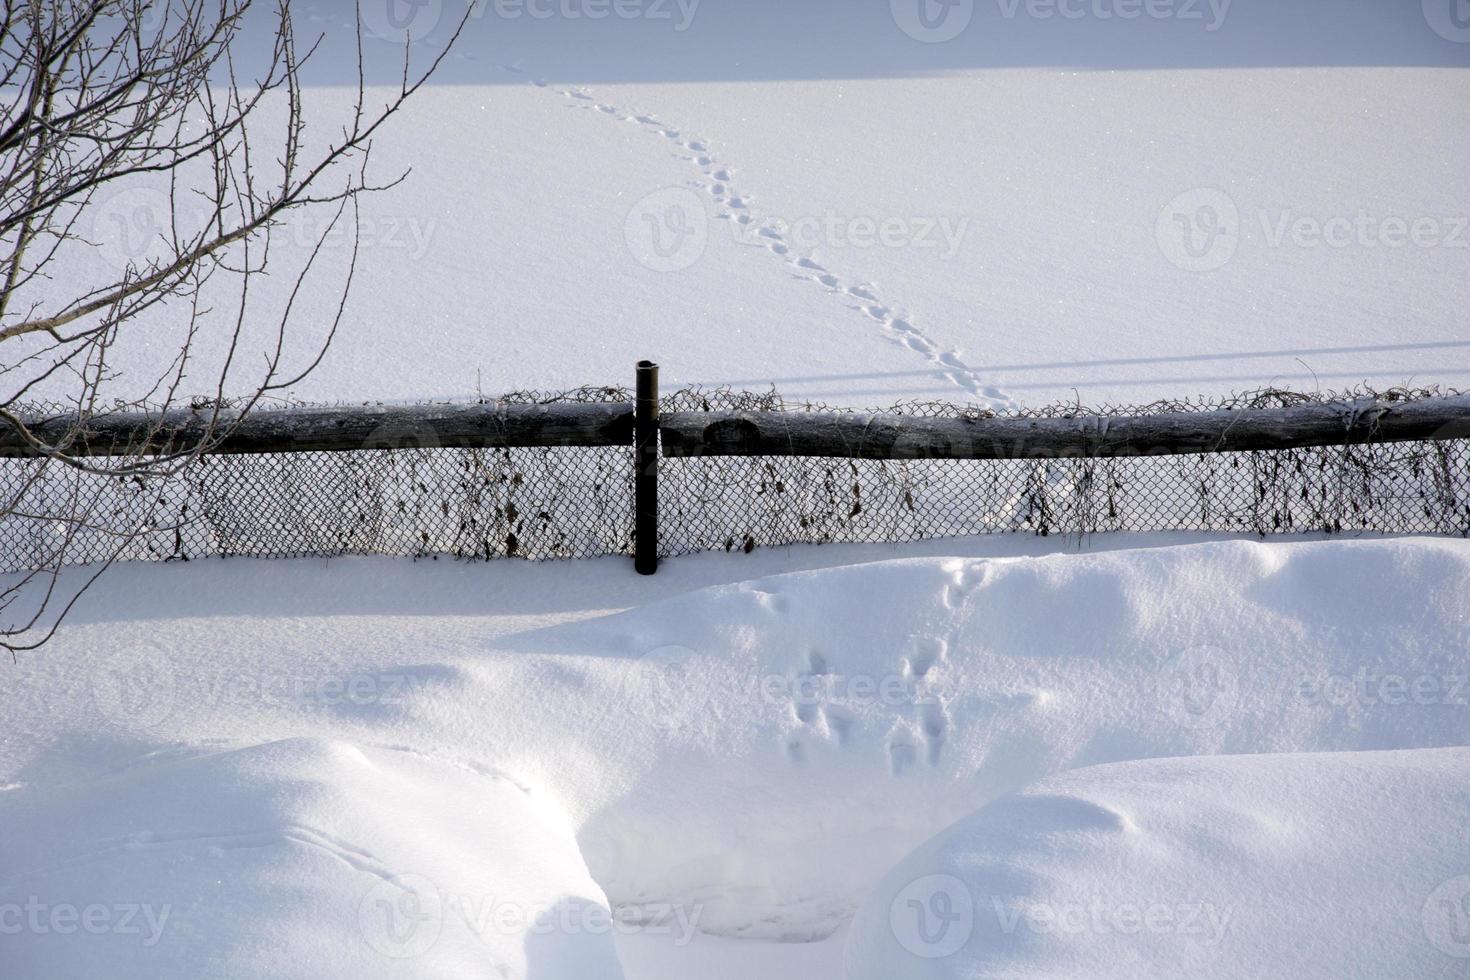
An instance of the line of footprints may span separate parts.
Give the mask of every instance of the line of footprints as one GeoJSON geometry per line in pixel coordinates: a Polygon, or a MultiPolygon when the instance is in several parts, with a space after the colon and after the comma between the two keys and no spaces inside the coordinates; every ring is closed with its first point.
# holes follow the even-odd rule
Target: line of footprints
{"type": "MultiPolygon", "coordinates": [[[[994,409],[1014,408],[1015,403],[995,387],[986,384],[978,372],[965,363],[957,350],[944,350],[914,325],[912,318],[898,312],[880,298],[872,283],[847,284],[809,256],[796,255],[786,233],[776,223],[760,220],[752,210],[752,197],[735,188],[732,168],[716,159],[707,140],[694,138],[648,114],[628,111],[597,100],[585,87],[555,90],[572,101],[568,105],[642,127],[676,146],[675,155],[694,164],[700,176],[689,185],[709,195],[717,208],[716,219],[732,223],[738,240],[752,246],[761,247],[783,260],[798,278],[812,282],[845,301],[883,332],[890,342],[925,357],[950,382],[966,391],[975,401],[994,409]]],[[[523,69],[513,64],[500,66],[510,74],[524,75],[523,69]]],[[[543,89],[549,86],[544,79],[530,79],[530,84],[543,89]]]]}
{"type": "MultiPolygon", "coordinates": [[[[948,660],[949,652],[958,639],[958,625],[947,638],[922,638],[901,665],[901,676],[913,701],[904,706],[892,705],[897,712],[885,740],[889,772],[897,778],[921,763],[931,767],[938,767],[951,726],[951,713],[945,698],[929,680],[931,672],[948,660]]],[[[849,707],[834,703],[824,703],[820,693],[830,687],[840,675],[819,648],[809,649],[805,667],[795,675],[791,707],[798,729],[786,739],[785,754],[794,765],[806,764],[808,746],[813,739],[843,748],[849,744],[858,718],[849,707]]],[[[986,573],[984,564],[966,564],[953,571],[941,597],[946,609],[958,610],[977,586],[983,582],[986,573]]],[[[788,607],[787,596],[763,591],[757,593],[760,604],[771,613],[784,614],[788,607]]]]}

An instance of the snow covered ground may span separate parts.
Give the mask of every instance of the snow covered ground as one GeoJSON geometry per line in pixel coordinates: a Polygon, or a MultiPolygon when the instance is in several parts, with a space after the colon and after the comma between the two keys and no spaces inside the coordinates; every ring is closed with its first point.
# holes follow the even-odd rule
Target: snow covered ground
{"type": "MultiPolygon", "coordinates": [[[[1123,535],[1078,542],[1020,538],[687,557],[642,580],[621,559],[545,565],[369,560],[199,563],[115,568],[50,645],[9,665],[0,726],[0,977],[625,977],[629,980],[1122,975],[1463,977],[1470,855],[1463,823],[1470,738],[1470,545],[1438,540],[1254,542],[1123,535]],[[1111,922],[1213,903],[1219,943],[1151,931],[1037,929],[1038,916],[1101,899],[1111,922]],[[968,898],[969,929],[939,931],[968,898]]],[[[857,406],[929,397],[1002,405],[1214,394],[1261,385],[1466,384],[1470,374],[1470,33],[1455,2],[860,2],[502,0],[482,6],[444,72],[377,141],[379,173],[413,167],[405,184],[368,202],[357,291],[324,365],[291,393],[312,400],[418,399],[628,381],[636,358],[661,360],[666,384],[730,384],[857,406]]],[[[405,22],[422,60],[444,42],[452,2],[366,5],[373,84],[392,84],[405,22]]],[[[304,96],[320,139],[354,96],[341,3],[300,3],[304,25],[329,31],[304,96]]],[[[130,231],[118,262],[146,246],[157,196],[142,186],[103,203],[103,217],[130,231]]],[[[118,392],[141,384],[174,340],[165,323],[120,347],[118,392]]],[[[327,274],[299,298],[301,360],[337,302],[327,274]]],[[[297,225],[281,243],[300,255],[320,228],[297,225]]],[[[348,250],[334,241],[322,271],[341,270],[348,250]]]]}
{"type": "MultiPolygon", "coordinates": [[[[1149,3],[1169,16],[1106,16],[1127,2],[1038,3],[921,3],[961,33],[940,44],[910,21],[921,1],[620,0],[619,13],[597,18],[595,0],[486,0],[439,77],[375,142],[379,175],[413,169],[404,185],[368,200],[358,287],[338,344],[296,394],[307,399],[410,399],[627,382],[637,358],[661,360],[666,384],[777,385],[787,395],[869,407],[912,397],[1000,403],[1148,401],[1274,385],[1305,388],[1412,383],[1466,385],[1470,371],[1470,46],[1437,33],[1419,4],[1330,0],[1149,3]]],[[[327,139],[355,93],[346,4],[315,2],[301,8],[303,26],[328,32],[305,91],[315,139],[327,139]]],[[[367,4],[372,82],[397,81],[403,34],[382,13],[396,3],[421,64],[439,50],[452,24],[453,1],[367,4]]],[[[302,362],[337,303],[336,279],[349,251],[339,239],[298,304],[302,362]]],[[[104,203],[103,220],[122,224],[137,250],[159,219],[142,190],[104,203]]],[[[168,336],[156,330],[116,362],[140,385],[168,336]]],[[[301,251],[321,228],[300,222],[281,241],[301,251]]],[[[246,360],[235,380],[243,389],[256,362],[246,360]]]]}
{"type": "Polygon", "coordinates": [[[1228,978],[1265,976],[1453,978],[1465,976],[1465,902],[1470,893],[1465,857],[1470,837],[1462,816],[1470,802],[1470,749],[1159,760],[1086,769],[1043,781],[960,822],[898,866],[872,894],[855,924],[845,974],[853,980],[977,976],[1028,978],[1173,976],[1228,978]]]}
{"type": "MultiPolygon", "coordinates": [[[[878,880],[930,836],[1005,795],[1081,767],[1163,757],[1438,749],[1470,739],[1466,667],[1470,547],[1449,541],[1257,543],[1126,540],[1080,553],[1029,554],[1038,540],[948,542],[949,556],[864,561],[895,549],[818,548],[683,560],[647,581],[616,560],[572,564],[228,561],[130,568],[108,580],[53,647],[14,666],[0,766],[0,909],[37,909],[44,926],[7,937],[7,949],[37,973],[107,961],[123,975],[424,976],[615,976],[610,941],[617,937],[626,976],[840,976],[839,951],[892,948],[866,917],[844,938],[841,930],[878,880]],[[151,910],[157,930],[121,933],[100,911],[96,933],[50,925],[53,909],[151,910]]],[[[1413,774],[1419,765],[1463,795],[1465,770],[1409,750],[1347,778],[1332,755],[1233,775],[1253,796],[1210,767],[1120,776],[1116,806],[1145,828],[1186,838],[1174,852],[1121,840],[1186,878],[1208,860],[1220,889],[1287,891],[1308,910],[1334,894],[1297,876],[1341,840],[1334,813],[1382,853],[1352,881],[1423,905],[1431,873],[1468,874],[1459,806],[1413,774]],[[1211,815],[1269,797],[1280,805],[1258,817],[1303,856],[1275,862],[1242,845],[1258,830],[1211,815]],[[1197,839],[1176,829],[1193,810],[1141,811],[1155,779],[1206,812],[1197,839]],[[1306,772],[1305,807],[1271,788],[1306,772]]],[[[1212,952],[1214,976],[1248,976],[1282,937],[1255,919],[1239,944],[1212,952]]],[[[1046,851],[1068,854],[1108,829],[1061,815],[1046,851]]],[[[1029,840],[1002,804],[983,867],[1029,840]]],[[[1110,851],[1053,874],[1090,883],[1119,868],[1110,851]]],[[[1031,948],[1028,933],[1015,954],[1049,969],[1075,951],[1031,948]]],[[[1432,934],[1416,958],[1454,975],[1432,934]]],[[[932,961],[933,976],[964,976],[971,959],[932,961]]],[[[973,946],[966,956],[1001,955],[1011,947],[973,946]]],[[[1416,940],[1401,922],[1392,943],[1416,940]]]]}

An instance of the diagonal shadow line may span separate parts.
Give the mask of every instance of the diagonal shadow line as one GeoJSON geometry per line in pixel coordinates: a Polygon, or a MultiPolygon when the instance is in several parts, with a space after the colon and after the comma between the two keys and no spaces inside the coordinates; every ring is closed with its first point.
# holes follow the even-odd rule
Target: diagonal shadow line
{"type": "MultiPolygon", "coordinates": [[[[1304,357],[1355,354],[1408,352],[1462,348],[1470,349],[1470,341],[1445,341],[1404,344],[1324,348],[1306,348],[1234,353],[1103,359],[1063,362],[1039,362],[1028,364],[983,364],[983,368],[993,371],[1019,371],[1144,365],[1174,363],[1196,363],[1286,357],[1304,357]]],[[[838,374],[726,379],[711,381],[696,380],[697,384],[714,386],[771,385],[936,376],[934,370],[913,370],[909,371],[861,372],[838,374]]],[[[1317,377],[1342,377],[1359,372],[1317,372],[1317,377]]],[[[1462,369],[1436,366],[1432,373],[1465,373],[1462,369]]],[[[1202,376],[1182,380],[1232,380],[1228,377],[1213,378],[1202,376]]],[[[1282,377],[1312,377],[1310,373],[1295,375],[1275,375],[1282,377]]],[[[1012,387],[1027,387],[1027,383],[1009,382],[1012,387]]],[[[1395,373],[1391,370],[1369,372],[1374,374],[1395,373]]],[[[1090,384],[1130,382],[1099,382],[1090,384]]],[[[1243,381],[1251,376],[1240,376],[1243,381]]]]}
{"type": "Polygon", "coordinates": [[[1301,357],[1373,353],[1407,352],[1456,348],[1470,348],[1470,340],[1452,340],[1448,341],[1400,344],[1284,349],[1279,350],[1189,355],[1122,358],[1064,362],[1042,362],[1027,364],[997,364],[985,365],[992,370],[1013,370],[1017,371],[1100,366],[1128,366],[1153,364],[1255,359],[1282,357],[1301,357]]]}
{"type": "MultiPolygon", "coordinates": [[[[1398,384],[1429,384],[1457,377],[1470,377],[1470,367],[1429,372],[1372,372],[1263,373],[1258,375],[1203,375],[1195,376],[1082,379],[1012,383],[1006,387],[1021,390],[1085,390],[1111,386],[1193,385],[1215,383],[1255,387],[1283,382],[1314,382],[1324,380],[1346,381],[1350,384],[1368,382],[1375,378],[1399,377],[1398,384]]],[[[782,393],[794,399],[813,398],[891,397],[909,395],[931,395],[945,391],[950,385],[937,377],[933,386],[854,387],[850,386],[787,389],[782,393]]],[[[841,381],[841,376],[806,378],[808,383],[841,381]]],[[[747,383],[764,386],[774,383],[770,378],[747,383]]],[[[702,385],[718,385],[710,382],[690,382],[702,385]]],[[[875,378],[887,377],[880,374],[868,376],[875,378]]],[[[894,373],[907,375],[913,372],[894,373]]]]}

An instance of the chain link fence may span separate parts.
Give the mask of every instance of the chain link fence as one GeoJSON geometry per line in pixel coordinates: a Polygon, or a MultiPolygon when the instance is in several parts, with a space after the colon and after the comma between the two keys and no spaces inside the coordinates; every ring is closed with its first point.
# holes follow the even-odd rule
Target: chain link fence
{"type": "MultiPolygon", "coordinates": [[[[1201,531],[1265,535],[1310,532],[1470,535],[1470,439],[1266,451],[1115,458],[879,461],[783,456],[666,458],[661,461],[660,553],[666,557],[710,550],[738,551],[796,543],[891,542],[1006,532],[1083,535],[1111,531],[1201,531]]],[[[465,560],[574,558],[632,553],[633,448],[458,449],[421,445],[353,451],[204,457],[179,475],[163,478],[97,476],[44,460],[0,458],[0,569],[7,572],[117,560],[185,560],[214,556],[450,556],[465,560]]],[[[1352,392],[1315,396],[1274,390],[1211,399],[1086,409],[1079,405],[1054,405],[1024,413],[1034,418],[1278,407],[1347,398],[1405,400],[1447,394],[1437,391],[1352,392]]],[[[664,397],[662,411],[842,411],[825,405],[785,402],[778,394],[689,389],[664,397]]],[[[514,403],[631,402],[631,393],[622,388],[591,388],[562,393],[518,393],[505,399],[514,403]]],[[[988,414],[950,403],[906,402],[886,411],[909,416],[983,418],[988,414]]]]}

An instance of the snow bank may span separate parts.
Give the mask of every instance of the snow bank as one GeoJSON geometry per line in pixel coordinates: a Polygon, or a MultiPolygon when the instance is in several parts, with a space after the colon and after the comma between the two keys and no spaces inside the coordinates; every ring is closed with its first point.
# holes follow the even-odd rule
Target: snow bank
{"type": "MultiPolygon", "coordinates": [[[[435,702],[476,706],[459,737],[510,749],[502,764],[557,793],[573,817],[588,865],[615,905],[698,908],[700,928],[719,934],[794,940],[821,937],[838,928],[873,881],[913,846],[986,802],[1052,773],[1095,764],[1150,757],[1463,745],[1470,731],[1464,651],[1470,636],[1461,597],[1470,593],[1470,562],[1461,546],[1423,541],[1279,546],[1238,542],[1151,551],[996,561],[908,560],[798,574],[702,591],[605,618],[522,635],[471,661],[461,660],[435,702]]],[[[410,725],[433,723],[415,701],[410,725]]]]}
{"type": "Polygon", "coordinates": [[[296,739],[214,754],[164,754],[107,776],[46,791],[15,789],[0,794],[0,929],[5,975],[19,977],[383,977],[620,978],[603,893],[589,877],[564,822],[505,776],[446,765],[405,750],[365,749],[337,740],[296,739]]]}
{"type": "Polygon", "coordinates": [[[868,899],[854,924],[845,959],[847,980],[929,980],[977,977],[1035,978],[1286,977],[1378,980],[1464,977],[1470,950],[1465,911],[1470,900],[1470,749],[1157,760],[1096,767],[1055,777],[990,805],[932,840],[890,873],[868,899]]]}
{"type": "MultiPolygon", "coordinates": [[[[158,750],[214,751],[295,736],[360,745],[377,766],[419,765],[429,788],[372,798],[352,767],[333,765],[322,784],[361,804],[307,820],[300,800],[268,801],[261,780],[248,781],[249,825],[181,810],[187,833],[301,822],[370,849],[395,871],[430,874],[446,892],[470,887],[452,869],[441,877],[399,835],[418,822],[435,842],[464,807],[438,803],[436,794],[489,792],[481,779],[439,787],[441,767],[367,747],[395,744],[476,770],[506,773],[534,791],[538,810],[568,829],[548,845],[567,855],[574,835],[592,878],[620,914],[670,927],[637,937],[660,962],[691,929],[727,937],[802,940],[835,933],[881,877],[922,842],[996,798],[1066,769],[1152,757],[1420,748],[1470,744],[1464,653],[1470,646],[1470,543],[1449,540],[1337,541],[1314,543],[1218,542],[1178,547],[1015,558],[921,558],[814,570],[704,588],[711,577],[779,567],[778,554],[673,561],[651,581],[618,562],[534,566],[354,561],[323,563],[208,562],[140,569],[107,580],[46,653],[16,664],[0,754],[0,794],[0,865],[6,902],[35,888],[9,879],[13,868],[49,867],[129,828],[40,834],[36,816],[19,828],[15,800],[93,799],[67,784],[113,785],[158,750]],[[58,860],[40,859],[29,840],[71,840],[58,860]]],[[[468,849],[467,867],[502,860],[488,820],[468,821],[453,846],[468,849]]],[[[448,925],[434,955],[455,955],[448,925]]],[[[829,548],[791,554],[850,555],[829,548]]]]}

